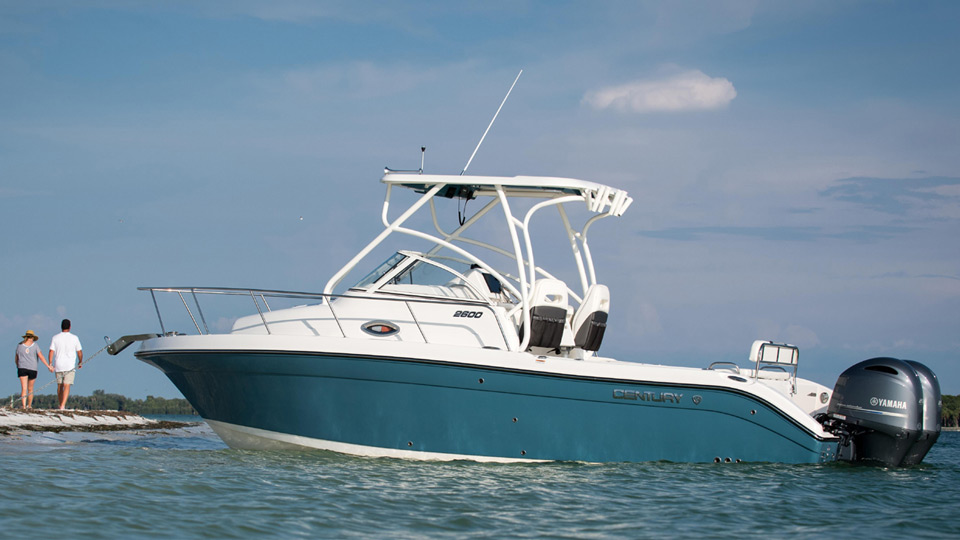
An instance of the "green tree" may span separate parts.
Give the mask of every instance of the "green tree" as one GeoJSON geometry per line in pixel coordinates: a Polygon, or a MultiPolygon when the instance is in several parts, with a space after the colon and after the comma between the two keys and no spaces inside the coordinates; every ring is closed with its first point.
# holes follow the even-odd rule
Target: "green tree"
{"type": "MultiPolygon", "coordinates": [[[[117,394],[107,394],[103,389],[93,390],[92,396],[70,396],[67,405],[71,408],[81,410],[108,410],[128,412],[136,414],[161,414],[184,415],[197,415],[195,410],[186,399],[168,399],[151,396],[147,396],[146,400],[133,399],[117,394]]],[[[57,396],[50,394],[41,394],[35,396],[33,404],[36,409],[53,409],[58,407],[57,396]]],[[[8,397],[4,402],[9,402],[12,397],[15,404],[19,403],[19,394],[8,397]]]]}
{"type": "Polygon", "coordinates": [[[944,395],[942,398],[942,407],[941,422],[944,427],[956,427],[960,426],[960,395],[944,395]]]}

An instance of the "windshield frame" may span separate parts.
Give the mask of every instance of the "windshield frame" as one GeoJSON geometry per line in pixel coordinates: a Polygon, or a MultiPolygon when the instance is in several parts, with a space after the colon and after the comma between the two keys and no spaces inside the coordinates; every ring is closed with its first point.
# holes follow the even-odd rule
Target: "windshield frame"
{"type": "MultiPolygon", "coordinates": [[[[493,304],[489,294],[479,290],[466,278],[464,274],[437,260],[447,260],[469,265],[468,261],[449,256],[435,255],[428,256],[422,253],[402,250],[397,252],[378,266],[348,290],[361,291],[370,294],[384,294],[388,295],[421,297],[471,303],[493,304]],[[422,290],[418,291],[387,290],[383,288],[390,285],[399,285],[395,281],[422,265],[427,265],[443,271],[452,278],[446,283],[455,279],[460,281],[454,285],[464,287],[470,294],[469,298],[447,296],[440,294],[430,294],[422,290]]],[[[438,287],[450,287],[446,284],[431,284],[411,283],[411,285],[418,285],[438,287]]]]}

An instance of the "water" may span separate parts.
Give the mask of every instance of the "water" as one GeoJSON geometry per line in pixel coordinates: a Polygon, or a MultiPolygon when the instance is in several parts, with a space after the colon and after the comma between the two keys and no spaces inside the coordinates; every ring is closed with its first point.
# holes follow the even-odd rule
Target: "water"
{"type": "Polygon", "coordinates": [[[539,538],[750,537],[960,537],[956,513],[960,493],[960,432],[943,433],[922,465],[905,470],[845,465],[697,464],[662,463],[589,465],[573,463],[517,464],[438,463],[351,457],[321,452],[262,452],[229,450],[205,425],[162,432],[33,434],[19,439],[0,437],[0,530],[3,537],[76,538],[138,537],[237,538],[241,537],[380,538],[539,538]]]}

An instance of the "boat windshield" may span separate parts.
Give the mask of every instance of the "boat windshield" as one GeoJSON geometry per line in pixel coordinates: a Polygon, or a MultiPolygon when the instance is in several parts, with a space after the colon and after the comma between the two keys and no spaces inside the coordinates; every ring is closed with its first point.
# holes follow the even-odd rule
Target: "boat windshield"
{"type": "Polygon", "coordinates": [[[434,256],[427,258],[420,258],[396,276],[390,280],[389,284],[409,284],[439,286],[437,285],[446,285],[456,281],[462,281],[451,270],[460,274],[466,274],[470,269],[469,263],[448,257],[434,256]]]}
{"type": "Polygon", "coordinates": [[[405,258],[404,254],[397,252],[381,264],[351,288],[365,289],[382,278],[387,272],[396,266],[399,262],[405,258]]]}
{"type": "MultiPolygon", "coordinates": [[[[454,298],[477,301],[489,302],[492,290],[478,269],[467,261],[451,257],[434,255],[428,256],[419,253],[407,252],[398,252],[361,280],[353,289],[363,289],[373,292],[431,297],[454,298]]],[[[498,287],[495,293],[501,293],[498,287]]]]}

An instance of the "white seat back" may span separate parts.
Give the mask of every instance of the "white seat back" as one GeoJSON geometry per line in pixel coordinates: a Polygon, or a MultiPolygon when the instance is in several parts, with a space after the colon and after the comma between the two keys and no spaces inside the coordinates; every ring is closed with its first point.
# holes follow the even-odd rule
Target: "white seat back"
{"type": "Polygon", "coordinates": [[[543,278],[535,282],[530,295],[531,300],[530,303],[531,308],[539,306],[549,306],[561,308],[565,310],[568,302],[566,285],[561,280],[543,278]]]}
{"type": "Polygon", "coordinates": [[[606,326],[610,303],[610,296],[608,287],[600,284],[593,284],[588,288],[581,304],[575,313],[573,319],[573,328],[575,344],[579,348],[590,351],[597,351],[602,341],[606,326]]]}
{"type": "MultiPolygon", "coordinates": [[[[559,349],[566,321],[567,307],[567,292],[566,285],[560,280],[543,278],[536,281],[533,286],[530,295],[530,307],[531,333],[528,347],[541,347],[551,349],[559,349]]],[[[525,329],[521,327],[521,340],[525,329]]]]}

